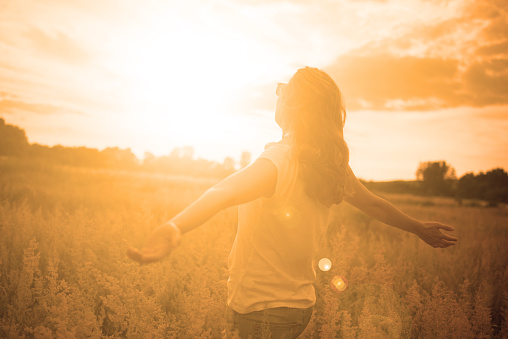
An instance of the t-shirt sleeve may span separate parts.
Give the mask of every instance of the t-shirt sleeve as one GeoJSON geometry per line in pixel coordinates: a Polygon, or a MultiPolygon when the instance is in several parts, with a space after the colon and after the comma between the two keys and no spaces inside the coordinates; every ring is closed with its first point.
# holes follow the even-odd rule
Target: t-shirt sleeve
{"type": "Polygon", "coordinates": [[[273,163],[277,170],[277,179],[275,191],[272,197],[276,197],[280,196],[282,190],[284,185],[284,180],[287,176],[288,167],[289,163],[289,150],[290,146],[286,144],[278,143],[273,143],[268,145],[265,150],[258,158],[266,159],[273,163]]]}

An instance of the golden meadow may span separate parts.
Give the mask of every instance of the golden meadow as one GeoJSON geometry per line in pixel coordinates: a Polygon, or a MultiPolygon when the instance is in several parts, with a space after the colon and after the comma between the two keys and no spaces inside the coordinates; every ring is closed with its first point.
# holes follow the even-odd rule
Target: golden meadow
{"type": "MultiPolygon", "coordinates": [[[[5,157],[0,159],[0,338],[103,338],[110,337],[141,338],[219,338],[223,337],[227,273],[227,257],[235,236],[237,215],[235,207],[221,212],[201,227],[185,236],[180,247],[161,263],[143,266],[130,262],[124,253],[129,243],[139,248],[151,231],[179,211],[213,184],[217,180],[150,174],[132,171],[97,170],[58,166],[5,157]]],[[[457,205],[452,199],[383,194],[407,213],[422,220],[437,220],[455,226],[459,244],[447,249],[433,249],[412,235],[383,225],[345,204],[333,207],[328,235],[316,258],[325,257],[332,259],[332,269],[327,272],[318,271],[316,286],[318,301],[304,338],[473,338],[508,337],[508,210],[502,207],[486,208],[478,204],[457,205]],[[349,287],[342,293],[335,292],[330,283],[334,276],[345,277],[349,287]]]]}

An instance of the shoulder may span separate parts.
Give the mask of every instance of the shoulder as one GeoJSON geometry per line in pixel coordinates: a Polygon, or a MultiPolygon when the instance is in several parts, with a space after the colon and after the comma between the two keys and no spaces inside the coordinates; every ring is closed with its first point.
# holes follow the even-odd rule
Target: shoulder
{"type": "Polygon", "coordinates": [[[287,152],[291,149],[291,145],[287,139],[282,139],[282,140],[275,142],[269,142],[269,143],[265,145],[265,152],[269,150],[279,151],[283,152],[287,152]]]}
{"type": "Polygon", "coordinates": [[[279,173],[279,174],[287,172],[291,166],[292,162],[292,155],[291,148],[290,144],[283,140],[278,142],[270,143],[265,146],[265,150],[261,154],[258,159],[264,159],[268,160],[275,165],[279,173]]]}
{"type": "Polygon", "coordinates": [[[281,140],[277,142],[271,142],[266,144],[264,148],[265,151],[271,148],[284,150],[288,150],[290,149],[290,145],[288,141],[284,140],[281,140]]]}
{"type": "Polygon", "coordinates": [[[289,152],[291,148],[289,144],[283,141],[278,141],[280,142],[274,142],[266,144],[264,150],[260,156],[260,158],[288,158],[289,152]]]}

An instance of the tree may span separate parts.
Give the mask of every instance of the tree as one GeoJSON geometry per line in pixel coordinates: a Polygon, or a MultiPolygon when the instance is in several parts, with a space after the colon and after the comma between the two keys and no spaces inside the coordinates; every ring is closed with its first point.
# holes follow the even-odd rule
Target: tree
{"type": "Polygon", "coordinates": [[[423,193],[431,195],[451,195],[453,190],[453,183],[456,179],[455,169],[444,161],[438,161],[432,162],[421,162],[416,173],[417,180],[420,180],[423,193]]]}
{"type": "Polygon", "coordinates": [[[251,161],[251,153],[247,151],[243,151],[241,155],[241,159],[240,162],[241,168],[243,168],[249,165],[251,161]]]}
{"type": "Polygon", "coordinates": [[[108,147],[100,152],[104,157],[107,165],[109,167],[126,169],[134,168],[138,165],[139,161],[135,155],[132,152],[130,148],[125,149],[121,149],[118,147],[108,147]]]}
{"type": "Polygon", "coordinates": [[[489,206],[496,206],[500,203],[504,203],[508,202],[508,173],[501,168],[496,168],[486,173],[484,180],[487,187],[484,198],[489,204],[489,206]]]}
{"type": "Polygon", "coordinates": [[[29,146],[27,138],[24,130],[16,126],[12,125],[6,124],[4,119],[0,117],[0,155],[22,155],[27,151],[29,146]]]}
{"type": "Polygon", "coordinates": [[[174,160],[177,159],[179,159],[181,156],[182,152],[181,148],[177,147],[175,147],[170,153],[169,157],[174,160]]]}
{"type": "Polygon", "coordinates": [[[459,198],[464,198],[479,199],[487,201],[490,206],[495,206],[500,203],[504,203],[508,202],[508,174],[503,168],[496,168],[485,173],[481,172],[477,175],[471,173],[467,173],[458,180],[457,187],[457,194],[459,198]]]}
{"type": "Polygon", "coordinates": [[[230,157],[226,157],[223,162],[223,167],[226,172],[234,172],[235,168],[235,163],[234,159],[230,157]]]}
{"type": "Polygon", "coordinates": [[[462,199],[469,198],[478,198],[481,194],[481,189],[478,184],[477,178],[472,172],[465,174],[458,180],[456,190],[457,200],[461,205],[462,199]]]}
{"type": "Polygon", "coordinates": [[[144,156],[142,163],[143,166],[148,166],[152,165],[155,161],[156,159],[155,155],[150,152],[146,152],[145,151],[144,156]]]}
{"type": "Polygon", "coordinates": [[[182,158],[188,160],[192,160],[194,156],[194,148],[191,146],[183,146],[182,151],[182,158]]]}

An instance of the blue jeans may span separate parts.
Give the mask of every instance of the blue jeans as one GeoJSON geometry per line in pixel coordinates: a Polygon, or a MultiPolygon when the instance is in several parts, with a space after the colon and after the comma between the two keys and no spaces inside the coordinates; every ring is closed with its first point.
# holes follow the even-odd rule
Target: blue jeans
{"type": "Polygon", "coordinates": [[[260,311],[252,312],[245,314],[239,313],[227,306],[226,321],[226,333],[228,338],[249,338],[253,339],[268,338],[274,339],[285,338],[296,338],[304,331],[308,324],[313,311],[313,307],[305,309],[284,307],[272,308],[260,311]]]}

